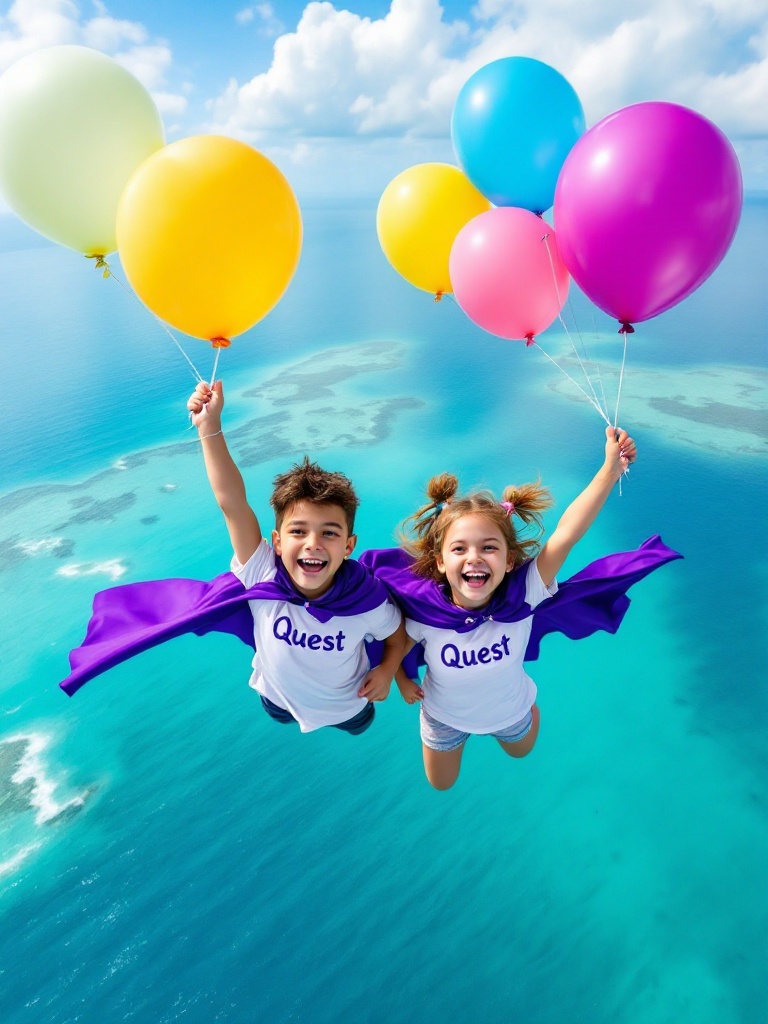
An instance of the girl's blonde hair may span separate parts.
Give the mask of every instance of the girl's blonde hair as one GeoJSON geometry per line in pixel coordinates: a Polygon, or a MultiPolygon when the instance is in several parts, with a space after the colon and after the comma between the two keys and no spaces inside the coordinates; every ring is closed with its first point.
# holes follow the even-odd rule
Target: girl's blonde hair
{"type": "Polygon", "coordinates": [[[441,474],[429,479],[426,490],[429,501],[404,521],[400,536],[401,543],[416,559],[412,569],[418,575],[444,583],[445,576],[436,567],[447,530],[458,519],[469,514],[480,514],[498,526],[514,558],[514,567],[519,566],[538,552],[543,529],[541,513],[553,503],[550,493],[537,482],[504,488],[501,503],[488,491],[479,491],[457,498],[458,480],[453,474],[441,474]],[[513,515],[522,520],[524,531],[526,527],[534,527],[534,536],[519,536],[513,523],[513,515]]]}

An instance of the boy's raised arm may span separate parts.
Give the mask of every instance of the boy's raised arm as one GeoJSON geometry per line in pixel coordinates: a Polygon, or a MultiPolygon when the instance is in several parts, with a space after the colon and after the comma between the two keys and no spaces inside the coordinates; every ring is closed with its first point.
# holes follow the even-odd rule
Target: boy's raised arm
{"type": "Polygon", "coordinates": [[[223,514],[236,558],[244,566],[260,543],[262,535],[257,517],[248,503],[243,478],[228,449],[221,427],[221,414],[224,404],[222,381],[216,381],[212,388],[205,382],[199,383],[186,405],[192,414],[192,423],[198,430],[209,482],[217,502],[223,514]]]}

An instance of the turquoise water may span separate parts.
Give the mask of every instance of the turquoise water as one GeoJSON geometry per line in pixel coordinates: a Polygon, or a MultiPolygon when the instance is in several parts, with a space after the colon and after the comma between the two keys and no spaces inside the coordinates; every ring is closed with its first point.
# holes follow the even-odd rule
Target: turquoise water
{"type": "MultiPolygon", "coordinates": [[[[55,685],[67,672],[67,651],[82,639],[94,591],[114,583],[171,575],[210,577],[227,567],[229,548],[183,410],[194,380],[175,348],[145,310],[79,258],[51,246],[26,248],[18,229],[1,254],[6,388],[0,458],[0,664],[0,1015],[4,1024],[142,1022],[459,1022],[521,1019],[536,1024],[764,1024],[767,1004],[768,874],[764,522],[768,511],[765,323],[768,204],[749,203],[733,249],[713,279],[682,306],[639,328],[630,349],[620,417],[638,438],[640,461],[572,558],[569,568],[657,533],[686,556],[637,587],[621,633],[579,642],[551,637],[531,671],[538,684],[543,730],[534,755],[518,764],[479,738],[468,745],[460,782],[450,793],[433,793],[423,779],[415,710],[394,696],[380,708],[375,728],[358,740],[327,729],[306,736],[270,723],[247,685],[249,652],[230,637],[182,638],[119,667],[67,699],[55,685]]],[[[598,415],[538,352],[482,334],[448,298],[438,305],[397,278],[377,248],[373,208],[339,206],[305,210],[306,242],[298,275],[276,312],[222,356],[230,440],[264,523],[271,478],[305,450],[352,477],[361,491],[360,546],[385,546],[434,471],[455,470],[468,488],[542,477],[563,509],[599,465],[603,430],[598,415]]],[[[565,322],[602,365],[609,393],[620,354],[615,327],[576,295],[565,322]]],[[[213,363],[209,349],[191,339],[184,346],[205,376],[213,363]]],[[[568,352],[563,330],[552,328],[540,342],[551,353],[568,352]]]]}

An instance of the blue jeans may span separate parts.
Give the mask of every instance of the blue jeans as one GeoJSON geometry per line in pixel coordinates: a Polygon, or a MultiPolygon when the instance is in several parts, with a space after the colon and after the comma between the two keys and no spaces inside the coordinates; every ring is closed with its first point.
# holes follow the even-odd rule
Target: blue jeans
{"type": "MultiPolygon", "coordinates": [[[[375,708],[373,703],[369,702],[359,713],[348,720],[331,726],[352,735],[359,735],[368,729],[372,723],[375,715],[375,708]]],[[[295,723],[296,719],[291,713],[275,704],[260,694],[260,698],[264,709],[271,718],[278,722],[285,724],[295,723]]]]}

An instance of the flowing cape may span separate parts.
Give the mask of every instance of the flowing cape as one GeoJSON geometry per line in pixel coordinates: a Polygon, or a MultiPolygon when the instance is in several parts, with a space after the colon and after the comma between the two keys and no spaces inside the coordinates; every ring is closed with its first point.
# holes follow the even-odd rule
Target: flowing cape
{"type": "Polygon", "coordinates": [[[96,593],[85,639],[69,656],[71,673],[59,686],[70,696],[93,677],[139,653],[178,636],[189,633],[200,635],[213,631],[232,634],[254,648],[254,626],[249,600],[284,601],[303,606],[322,624],[334,616],[349,616],[370,611],[389,599],[388,589],[356,560],[345,560],[335,575],[331,588],[315,601],[310,602],[296,591],[281,560],[276,556],[277,573],[273,579],[257,583],[248,590],[231,571],[220,575],[211,581],[177,578],[127,584],[96,593]]]}
{"type": "MultiPolygon", "coordinates": [[[[313,603],[296,592],[279,558],[276,577],[247,589],[230,571],[207,582],[189,579],[169,579],[124,585],[99,592],[94,598],[93,611],[83,643],[70,653],[71,674],[59,685],[70,696],[88,680],[138,653],[186,633],[227,632],[254,648],[254,632],[249,600],[280,600],[303,606],[322,623],[334,616],[364,613],[383,603],[390,592],[408,617],[427,624],[463,632],[474,629],[489,617],[508,623],[533,615],[533,626],[524,660],[538,659],[542,636],[558,631],[572,639],[581,639],[597,631],[616,632],[630,604],[625,591],[663,564],[682,557],[653,535],[636,550],[613,554],[592,562],[560,585],[557,593],[531,610],[525,601],[525,567],[509,574],[489,604],[478,613],[470,613],[452,604],[437,583],[419,578],[411,571],[412,557],[400,549],[382,549],[363,552],[359,561],[346,560],[337,572],[332,587],[313,603]]],[[[375,641],[367,646],[372,664],[379,662],[384,644],[375,641]]],[[[405,668],[414,673],[421,648],[416,645],[405,668]]]]}
{"type": "MultiPolygon", "coordinates": [[[[599,630],[613,633],[617,631],[631,602],[625,591],[661,566],[683,556],[665,545],[659,535],[653,535],[636,550],[611,554],[590,563],[582,570],[560,584],[557,593],[532,609],[525,601],[525,582],[527,563],[508,574],[487,605],[477,612],[470,612],[453,605],[438,582],[416,576],[411,569],[413,558],[400,548],[365,551],[359,560],[387,585],[406,616],[421,623],[462,633],[471,631],[489,619],[504,622],[513,622],[532,616],[532,628],[524,659],[530,661],[538,659],[542,637],[553,632],[560,632],[572,639],[582,639],[599,630]]],[[[423,647],[416,645],[403,664],[412,677],[423,662],[423,647]]]]}

